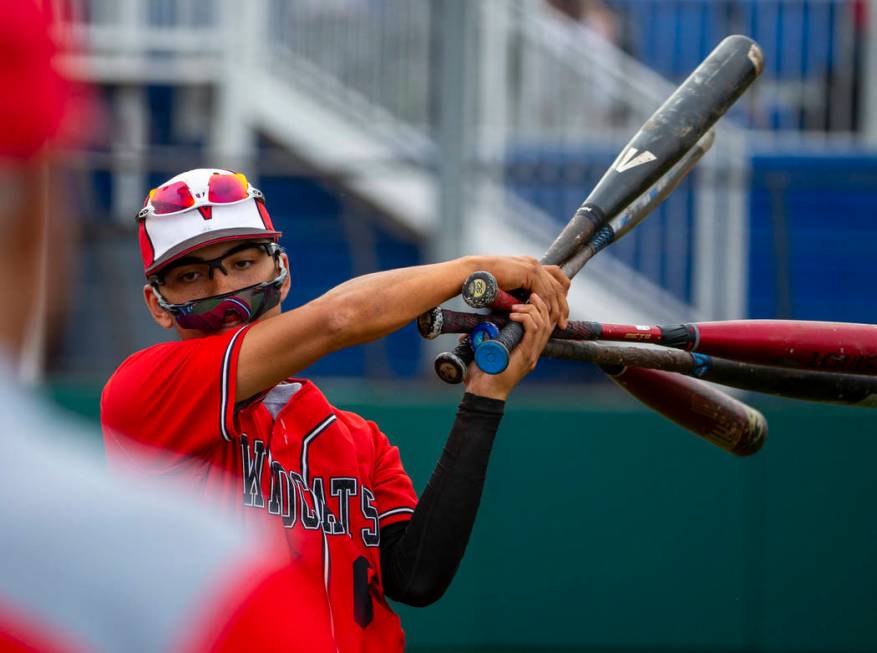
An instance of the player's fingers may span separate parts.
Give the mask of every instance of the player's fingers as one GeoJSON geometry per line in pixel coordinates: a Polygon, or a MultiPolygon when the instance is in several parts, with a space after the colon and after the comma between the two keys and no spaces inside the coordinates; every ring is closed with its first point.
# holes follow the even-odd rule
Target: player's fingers
{"type": "Polygon", "coordinates": [[[543,271],[542,283],[539,288],[535,289],[532,294],[538,294],[542,297],[544,297],[549,309],[549,313],[554,321],[560,320],[563,310],[563,296],[564,292],[560,284],[554,278],[543,271]]]}
{"type": "Polygon", "coordinates": [[[543,269],[549,288],[549,292],[543,296],[547,298],[549,306],[552,320],[563,328],[567,326],[569,310],[566,296],[569,288],[569,280],[557,266],[544,266],[543,269]]]}
{"type": "Polygon", "coordinates": [[[552,319],[547,305],[541,297],[537,295],[531,296],[530,301],[531,305],[535,308],[539,316],[538,323],[538,330],[533,335],[536,342],[536,346],[540,352],[549,338],[555,323],[552,319]]]}
{"type": "Polygon", "coordinates": [[[524,328],[524,335],[522,339],[522,346],[528,345],[533,340],[534,334],[538,332],[542,322],[542,318],[535,306],[526,305],[520,307],[520,310],[516,310],[508,315],[511,320],[520,323],[524,328]]]}
{"type": "Polygon", "coordinates": [[[524,335],[520,344],[512,353],[509,363],[509,368],[514,370],[514,375],[520,377],[534,368],[538,360],[539,350],[534,346],[537,340],[535,334],[539,332],[537,312],[534,310],[510,314],[511,320],[521,323],[524,328],[524,335]]]}
{"type": "Polygon", "coordinates": [[[560,267],[555,265],[545,266],[545,269],[559,285],[561,290],[559,299],[561,307],[559,313],[553,315],[557,320],[558,325],[562,328],[566,328],[568,324],[568,319],[569,311],[567,299],[567,295],[571,284],[570,280],[560,267]]]}
{"type": "Polygon", "coordinates": [[[566,290],[555,278],[549,275],[552,286],[552,294],[549,301],[549,307],[552,318],[556,321],[562,316],[565,300],[566,290]]]}
{"type": "Polygon", "coordinates": [[[571,284],[570,279],[564,273],[559,266],[553,265],[548,265],[543,268],[562,286],[564,290],[568,290],[571,284]]]}
{"type": "Polygon", "coordinates": [[[518,358],[522,371],[532,370],[535,366],[552,330],[553,321],[551,320],[547,303],[538,294],[532,294],[530,298],[530,304],[513,306],[513,312],[509,318],[520,323],[524,326],[524,336],[520,345],[515,351],[520,352],[518,358]]]}
{"type": "Polygon", "coordinates": [[[530,332],[538,330],[542,318],[535,306],[527,305],[518,305],[514,307],[509,315],[511,321],[519,322],[524,328],[525,332],[524,337],[526,337],[530,332]]]}

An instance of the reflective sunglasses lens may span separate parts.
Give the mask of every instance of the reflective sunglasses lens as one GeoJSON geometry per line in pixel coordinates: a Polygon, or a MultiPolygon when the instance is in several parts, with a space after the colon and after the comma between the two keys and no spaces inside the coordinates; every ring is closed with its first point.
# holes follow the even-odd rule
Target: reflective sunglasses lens
{"type": "Polygon", "coordinates": [[[272,282],[266,285],[261,284],[241,289],[233,294],[193,301],[184,311],[175,314],[176,320],[182,327],[207,331],[217,330],[225,326],[228,313],[236,314],[242,322],[247,323],[257,319],[280,302],[280,284],[272,282]]]}
{"type": "Polygon", "coordinates": [[[175,183],[156,189],[150,192],[150,200],[155,213],[158,214],[168,214],[184,210],[192,207],[195,203],[194,199],[187,185],[183,182],[175,182],[175,183]]]}
{"type": "Polygon", "coordinates": [[[177,321],[182,327],[210,331],[217,330],[223,326],[229,312],[237,316],[245,324],[253,318],[253,312],[249,305],[248,298],[243,296],[232,296],[220,298],[208,298],[194,302],[189,312],[183,315],[177,315],[177,321]]]}
{"type": "Polygon", "coordinates": [[[211,176],[208,183],[208,200],[213,203],[222,204],[240,201],[248,197],[248,184],[245,175],[239,174],[216,174],[211,176]]]}

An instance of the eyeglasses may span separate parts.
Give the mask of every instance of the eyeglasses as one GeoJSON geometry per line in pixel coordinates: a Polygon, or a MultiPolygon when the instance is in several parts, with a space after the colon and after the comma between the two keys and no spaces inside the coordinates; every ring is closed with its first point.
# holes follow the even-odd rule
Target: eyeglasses
{"type": "Polygon", "coordinates": [[[148,195],[145,206],[137,213],[137,219],[143,221],[150,215],[172,215],[201,206],[210,206],[218,204],[231,204],[254,198],[265,201],[261,191],[250,185],[246,177],[241,173],[217,173],[209,177],[206,191],[194,191],[185,181],[179,181],[151,190],[148,195]]]}
{"type": "MultiPolygon", "coordinates": [[[[160,306],[172,314],[180,325],[185,328],[212,331],[222,327],[229,312],[238,315],[242,322],[248,323],[257,319],[280,302],[280,289],[289,273],[280,255],[282,251],[275,243],[258,243],[256,247],[264,248],[264,252],[271,255],[279,269],[272,280],[254,283],[230,292],[219,295],[199,298],[180,303],[171,303],[158,291],[161,284],[155,277],[151,286],[160,306]]],[[[222,260],[232,257],[231,263],[233,267],[236,255],[246,254],[246,249],[253,249],[254,245],[245,245],[243,249],[237,248],[215,259],[201,261],[196,265],[203,266],[202,274],[205,279],[217,268],[228,274],[222,260]]],[[[186,274],[191,271],[185,265],[186,274]]]]}
{"type": "Polygon", "coordinates": [[[193,256],[186,256],[170,264],[149,278],[153,284],[166,287],[172,294],[183,292],[189,295],[206,296],[212,288],[212,281],[215,269],[221,271],[225,276],[233,278],[243,286],[252,284],[263,278],[267,261],[278,262],[282,250],[276,243],[246,241],[230,249],[220,256],[210,259],[204,259],[193,256]]]}
{"type": "Polygon", "coordinates": [[[280,272],[271,280],[259,283],[221,295],[194,300],[178,304],[172,304],[163,297],[156,286],[152,285],[152,291],[158,300],[159,305],[173,315],[180,326],[189,329],[213,331],[222,327],[229,312],[238,315],[242,322],[247,323],[254,321],[280,302],[280,289],[288,274],[286,267],[281,264],[280,272]]]}

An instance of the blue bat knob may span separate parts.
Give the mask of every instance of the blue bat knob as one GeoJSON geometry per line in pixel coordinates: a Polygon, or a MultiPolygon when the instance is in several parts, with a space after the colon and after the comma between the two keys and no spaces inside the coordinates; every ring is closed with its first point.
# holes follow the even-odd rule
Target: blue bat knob
{"type": "Polygon", "coordinates": [[[483,342],[496,338],[499,334],[499,329],[494,323],[487,321],[480,323],[473,328],[469,335],[470,341],[473,351],[477,349],[483,342]]]}
{"type": "Polygon", "coordinates": [[[484,340],[475,351],[475,359],[476,363],[481,370],[489,374],[498,374],[502,372],[507,368],[509,360],[509,352],[505,345],[496,340],[484,340]]]}

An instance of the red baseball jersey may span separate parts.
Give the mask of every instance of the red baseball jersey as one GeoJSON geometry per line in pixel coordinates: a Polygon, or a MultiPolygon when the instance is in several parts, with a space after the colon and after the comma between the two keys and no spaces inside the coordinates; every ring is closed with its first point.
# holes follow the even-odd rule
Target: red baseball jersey
{"type": "Polygon", "coordinates": [[[243,405],[234,403],[238,353],[249,326],[239,330],[209,337],[155,345],[132,355],[117,370],[104,388],[101,405],[104,440],[111,465],[137,469],[180,480],[206,497],[215,497],[245,520],[271,520],[271,532],[286,540],[291,562],[319,578],[325,588],[340,652],[403,651],[404,637],[399,621],[383,595],[380,565],[380,528],[385,525],[409,519],[417,500],[411,481],[403,469],[398,451],[374,423],[332,406],[311,381],[291,379],[243,405]]]}

